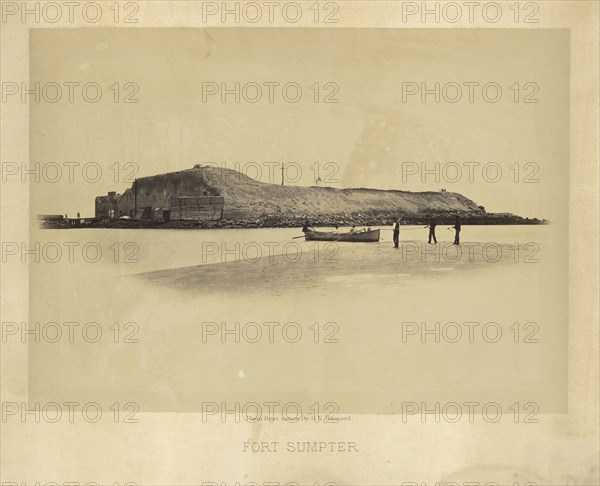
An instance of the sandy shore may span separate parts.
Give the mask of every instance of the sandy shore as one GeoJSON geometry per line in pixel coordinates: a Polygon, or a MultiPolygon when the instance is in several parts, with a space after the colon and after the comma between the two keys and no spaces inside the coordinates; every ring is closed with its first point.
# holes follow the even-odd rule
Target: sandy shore
{"type": "Polygon", "coordinates": [[[535,248],[489,242],[465,242],[459,247],[447,242],[430,245],[421,241],[403,241],[397,250],[391,242],[366,243],[311,243],[300,241],[291,248],[287,255],[274,255],[253,259],[249,258],[212,264],[199,265],[137,274],[133,277],[155,285],[166,286],[184,291],[221,292],[233,291],[241,293],[270,292],[278,294],[324,285],[345,285],[359,288],[373,283],[384,284],[389,280],[396,279],[399,275],[423,278],[444,277],[458,272],[473,271],[492,265],[521,264],[527,259],[535,261],[535,248]]]}

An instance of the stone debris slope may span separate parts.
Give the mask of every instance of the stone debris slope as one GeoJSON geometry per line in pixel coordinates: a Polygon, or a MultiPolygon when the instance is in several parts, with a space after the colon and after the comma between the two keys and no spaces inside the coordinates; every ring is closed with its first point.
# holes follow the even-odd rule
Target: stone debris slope
{"type": "Polygon", "coordinates": [[[230,219],[249,219],[269,217],[298,217],[315,218],[338,215],[341,217],[361,215],[393,214],[410,217],[440,214],[485,214],[484,210],[478,207],[476,203],[458,193],[446,192],[414,192],[360,188],[346,189],[313,186],[309,187],[270,184],[258,181],[236,171],[222,168],[204,167],[182,171],[188,177],[195,178],[214,195],[219,195],[225,197],[225,206],[224,217],[230,219]]]}

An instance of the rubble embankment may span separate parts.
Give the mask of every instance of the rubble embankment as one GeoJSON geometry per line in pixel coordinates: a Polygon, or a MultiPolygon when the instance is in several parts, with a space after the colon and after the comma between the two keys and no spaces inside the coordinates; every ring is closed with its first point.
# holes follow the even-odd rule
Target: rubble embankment
{"type": "MultiPolygon", "coordinates": [[[[302,227],[306,218],[273,216],[248,220],[190,221],[166,221],[125,219],[107,220],[99,220],[89,223],[86,227],[104,228],[155,229],[205,229],[260,228],[283,228],[302,227]]],[[[525,225],[544,224],[548,222],[537,218],[531,219],[505,213],[464,214],[453,213],[449,214],[441,214],[401,217],[401,225],[426,225],[432,216],[439,225],[454,224],[454,217],[459,214],[462,225],[525,225]]],[[[362,226],[382,226],[391,225],[396,221],[397,215],[381,213],[377,215],[351,214],[343,215],[325,215],[308,219],[313,227],[333,227],[337,225],[341,227],[362,226]]]]}

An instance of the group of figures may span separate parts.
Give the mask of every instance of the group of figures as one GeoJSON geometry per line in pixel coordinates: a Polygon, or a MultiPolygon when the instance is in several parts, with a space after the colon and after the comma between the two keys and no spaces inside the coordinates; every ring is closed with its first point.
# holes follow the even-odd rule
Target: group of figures
{"type": "MultiPolygon", "coordinates": [[[[428,242],[430,244],[437,244],[437,240],[436,236],[435,231],[437,225],[436,220],[432,218],[427,226],[423,227],[429,229],[428,242]]],[[[455,216],[455,224],[451,228],[455,230],[454,245],[460,245],[460,240],[461,222],[459,216],[455,216]]],[[[394,247],[399,248],[400,225],[400,220],[396,220],[394,227],[393,233],[393,237],[394,247]]]]}

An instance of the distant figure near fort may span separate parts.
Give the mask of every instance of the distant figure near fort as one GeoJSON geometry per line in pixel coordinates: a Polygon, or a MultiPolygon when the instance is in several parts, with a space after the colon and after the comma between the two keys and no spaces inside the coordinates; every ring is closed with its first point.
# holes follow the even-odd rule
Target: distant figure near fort
{"type": "Polygon", "coordinates": [[[459,216],[456,216],[455,221],[455,225],[452,227],[456,230],[455,231],[454,245],[460,245],[460,241],[459,240],[460,238],[461,224],[459,216]]]}
{"type": "Polygon", "coordinates": [[[433,239],[433,244],[437,244],[437,241],[435,233],[435,229],[437,225],[434,219],[432,218],[429,223],[429,225],[425,227],[427,228],[428,227],[429,228],[429,232],[428,243],[431,244],[433,239]]]}
{"type": "Polygon", "coordinates": [[[399,232],[400,234],[399,220],[396,220],[396,221],[393,232],[393,237],[394,247],[397,248],[399,247],[399,232]]]}
{"type": "Polygon", "coordinates": [[[313,229],[310,224],[309,220],[305,220],[305,223],[304,221],[302,232],[306,233],[307,232],[312,231],[313,229]]]}

